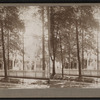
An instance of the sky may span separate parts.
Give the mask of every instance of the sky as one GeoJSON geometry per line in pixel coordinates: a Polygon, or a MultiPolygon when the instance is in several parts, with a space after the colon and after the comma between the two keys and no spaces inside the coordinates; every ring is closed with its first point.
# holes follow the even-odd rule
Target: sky
{"type": "Polygon", "coordinates": [[[39,15],[37,11],[38,11],[38,7],[30,6],[26,9],[26,12],[25,10],[21,16],[21,19],[24,21],[25,25],[24,41],[24,45],[26,54],[31,58],[29,59],[34,59],[37,49],[35,44],[37,44],[37,45],[42,43],[40,40],[35,38],[35,36],[43,37],[42,36],[42,24],[40,18],[39,20],[39,15]],[[33,14],[37,13],[37,15],[36,16],[33,14]]]}

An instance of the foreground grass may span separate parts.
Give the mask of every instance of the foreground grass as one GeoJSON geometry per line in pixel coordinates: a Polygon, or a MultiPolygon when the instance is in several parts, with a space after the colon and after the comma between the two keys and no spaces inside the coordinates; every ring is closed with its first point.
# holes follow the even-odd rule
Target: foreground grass
{"type": "Polygon", "coordinates": [[[42,80],[36,79],[38,80],[34,79],[29,79],[15,78],[9,78],[8,81],[5,81],[2,77],[0,80],[0,88],[5,88],[18,89],[16,88],[20,89],[33,88],[43,88],[41,89],[46,88],[44,89],[49,88],[89,88],[98,87],[100,88],[99,82],[100,83],[99,81],[97,84],[96,79],[92,78],[82,78],[82,81],[79,81],[77,77],[67,77],[67,79],[52,79],[51,78],[50,83],[49,85],[47,80],[42,80]]]}

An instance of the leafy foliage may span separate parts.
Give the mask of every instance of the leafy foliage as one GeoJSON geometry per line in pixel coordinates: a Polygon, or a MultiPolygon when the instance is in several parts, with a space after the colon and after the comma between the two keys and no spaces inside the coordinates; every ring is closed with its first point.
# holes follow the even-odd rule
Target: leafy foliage
{"type": "Polygon", "coordinates": [[[95,35],[95,31],[98,27],[98,23],[95,19],[93,15],[94,15],[94,11],[92,7],[90,6],[69,6],[65,7],[61,6],[54,6],[56,7],[51,7],[52,10],[51,11],[52,15],[51,13],[51,47],[52,53],[54,48],[54,50],[57,61],[61,59],[60,56],[60,49],[59,45],[60,43],[59,39],[61,36],[62,40],[61,44],[64,50],[63,49],[64,60],[67,56],[67,59],[70,59],[68,58],[69,52],[69,47],[70,45],[70,49],[71,59],[77,58],[76,40],[76,36],[75,32],[76,28],[75,29],[76,25],[76,19],[78,23],[79,40],[79,42],[80,52],[82,48],[82,31],[84,35],[84,53],[86,49],[87,50],[94,50],[95,53],[97,51],[94,49],[92,49],[96,47],[95,43],[96,45],[95,35]],[[61,34],[60,36],[58,35],[59,33],[61,34]]]}

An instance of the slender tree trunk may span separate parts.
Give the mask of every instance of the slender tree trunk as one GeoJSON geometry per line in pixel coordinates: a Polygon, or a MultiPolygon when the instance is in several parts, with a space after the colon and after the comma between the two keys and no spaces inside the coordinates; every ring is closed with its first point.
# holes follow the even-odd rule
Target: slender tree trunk
{"type": "Polygon", "coordinates": [[[82,33],[82,68],[84,68],[84,41],[83,30],[82,33]]]}
{"type": "Polygon", "coordinates": [[[52,76],[56,75],[55,74],[55,58],[54,56],[53,63],[53,71],[52,76]]]}
{"type": "Polygon", "coordinates": [[[77,48],[77,53],[78,63],[79,73],[79,77],[80,81],[82,76],[81,75],[81,66],[80,59],[79,46],[79,39],[78,34],[79,36],[78,29],[78,23],[76,19],[76,36],[77,48]]]}
{"type": "Polygon", "coordinates": [[[44,32],[44,7],[42,7],[42,40],[43,52],[43,70],[45,70],[45,45],[44,32]]]}
{"type": "MultiPolygon", "coordinates": [[[[83,29],[80,30],[82,31],[80,31],[82,35],[82,61],[81,59],[82,63],[82,70],[84,67],[84,33],[83,29]]],[[[81,29],[82,27],[82,21],[80,17],[80,23],[81,29]]],[[[82,16],[82,9],[81,11],[81,18],[82,16]]]]}
{"type": "Polygon", "coordinates": [[[3,56],[4,67],[5,79],[6,81],[8,77],[7,76],[7,70],[6,61],[5,54],[5,50],[4,37],[3,26],[3,22],[1,20],[1,28],[2,40],[2,44],[3,56]]]}
{"type": "Polygon", "coordinates": [[[24,51],[25,51],[24,48],[24,33],[23,36],[23,72],[25,68],[25,64],[24,55],[25,54],[24,51]]]}
{"type": "Polygon", "coordinates": [[[69,34],[69,44],[68,42],[69,48],[69,70],[71,67],[70,63],[71,55],[70,57],[71,52],[70,41],[70,32],[69,34]]]}
{"type": "MultiPolygon", "coordinates": [[[[54,76],[55,75],[55,50],[54,50],[54,46],[53,46],[53,57],[51,57],[52,63],[53,64],[53,67],[52,67],[52,76],[54,76]]],[[[54,44],[53,44],[54,45],[54,44]]]]}
{"type": "Polygon", "coordinates": [[[61,52],[61,56],[62,68],[62,79],[63,77],[63,73],[64,75],[63,70],[63,55],[61,42],[62,42],[61,37],[61,35],[59,35],[60,39],[60,46],[61,52]]]}
{"type": "Polygon", "coordinates": [[[51,10],[50,8],[51,13],[50,18],[51,24],[50,25],[50,29],[51,33],[50,31],[52,40],[51,43],[52,41],[52,48],[53,54],[52,52],[53,57],[51,57],[53,65],[52,72],[52,76],[56,75],[55,74],[55,43],[54,34],[54,30],[53,32],[54,27],[53,24],[54,26],[54,21],[53,12],[53,8],[51,7],[50,6],[51,10]]]}
{"type": "Polygon", "coordinates": [[[98,41],[99,35],[98,36],[99,31],[98,30],[97,35],[97,70],[99,70],[99,39],[98,41]]]}
{"type": "Polygon", "coordinates": [[[63,56],[62,49],[62,45],[61,48],[61,55],[62,67],[62,79],[63,77],[64,73],[63,70],[63,66],[64,68],[63,63],[63,56]]]}
{"type": "Polygon", "coordinates": [[[49,66],[48,70],[49,68],[48,74],[49,72],[49,78],[48,83],[50,83],[50,54],[51,56],[50,51],[50,10],[48,5],[47,9],[47,13],[48,25],[48,46],[49,58],[49,64],[48,68],[49,66]]]}
{"type": "Polygon", "coordinates": [[[8,32],[8,71],[9,69],[9,30],[8,32]]]}
{"type": "Polygon", "coordinates": [[[53,36],[53,61],[52,59],[53,63],[53,74],[52,74],[54,77],[55,73],[55,44],[54,37],[54,33],[53,36]]]}
{"type": "Polygon", "coordinates": [[[55,74],[55,44],[54,35],[54,33],[52,38],[53,38],[52,42],[53,40],[53,57],[52,61],[53,63],[52,76],[56,75],[55,74]]]}

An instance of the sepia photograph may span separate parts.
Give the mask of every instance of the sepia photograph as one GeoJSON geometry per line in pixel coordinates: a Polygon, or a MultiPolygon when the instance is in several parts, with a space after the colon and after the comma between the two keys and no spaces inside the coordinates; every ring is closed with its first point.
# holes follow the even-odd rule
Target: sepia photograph
{"type": "Polygon", "coordinates": [[[37,89],[70,88],[81,88],[87,89],[91,88],[93,89],[100,88],[100,5],[81,5],[74,4],[70,5],[0,5],[0,89],[37,89]]]}

